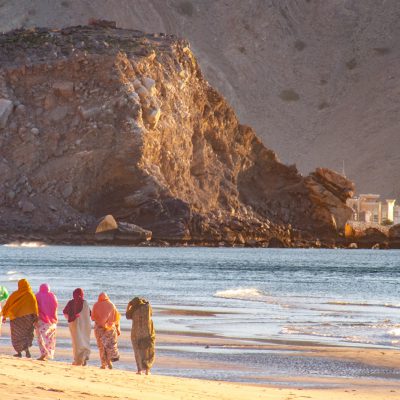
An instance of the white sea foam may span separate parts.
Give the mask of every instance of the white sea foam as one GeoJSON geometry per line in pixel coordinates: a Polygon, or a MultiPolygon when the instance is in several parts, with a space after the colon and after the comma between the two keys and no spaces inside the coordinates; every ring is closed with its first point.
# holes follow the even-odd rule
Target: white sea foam
{"type": "Polygon", "coordinates": [[[33,248],[46,247],[46,244],[42,243],[44,242],[39,242],[33,241],[31,242],[13,242],[3,245],[6,247],[22,247],[33,248]]]}
{"type": "Polygon", "coordinates": [[[308,336],[329,337],[335,337],[335,335],[334,334],[327,331],[326,330],[322,331],[316,330],[319,328],[317,327],[308,327],[300,326],[296,327],[292,326],[285,326],[281,328],[280,334],[287,335],[299,335],[308,336]]]}
{"type": "Polygon", "coordinates": [[[269,298],[266,294],[259,290],[255,288],[237,288],[233,289],[218,291],[213,295],[216,297],[231,299],[245,300],[252,301],[258,301],[267,302],[269,298]]]}
{"type": "Polygon", "coordinates": [[[382,303],[378,303],[358,302],[353,302],[345,301],[339,300],[341,301],[330,301],[325,304],[331,305],[344,306],[351,306],[372,307],[377,307],[396,308],[400,308],[399,304],[382,303]]]}
{"type": "Polygon", "coordinates": [[[387,332],[390,336],[400,337],[400,327],[392,329],[387,332]]]}
{"type": "Polygon", "coordinates": [[[13,275],[18,273],[18,271],[14,271],[13,270],[9,271],[5,274],[9,275],[13,275]]]}

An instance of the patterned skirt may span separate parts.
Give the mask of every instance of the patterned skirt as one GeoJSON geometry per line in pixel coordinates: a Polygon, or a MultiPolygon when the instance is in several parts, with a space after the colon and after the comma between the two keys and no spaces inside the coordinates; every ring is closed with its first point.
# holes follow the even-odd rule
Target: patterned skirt
{"type": "Polygon", "coordinates": [[[97,343],[99,349],[100,359],[103,366],[107,365],[111,361],[119,359],[119,354],[117,340],[117,332],[115,326],[111,329],[106,329],[96,324],[94,330],[95,335],[97,343]]]}
{"type": "Polygon", "coordinates": [[[14,348],[17,352],[21,352],[27,349],[32,346],[34,335],[34,323],[37,318],[35,314],[30,314],[15,319],[10,321],[11,337],[12,344],[14,348]]]}
{"type": "Polygon", "coordinates": [[[48,358],[53,359],[54,357],[56,342],[56,331],[57,325],[54,323],[46,323],[40,320],[39,320],[36,328],[36,332],[39,348],[42,356],[48,358]]]}

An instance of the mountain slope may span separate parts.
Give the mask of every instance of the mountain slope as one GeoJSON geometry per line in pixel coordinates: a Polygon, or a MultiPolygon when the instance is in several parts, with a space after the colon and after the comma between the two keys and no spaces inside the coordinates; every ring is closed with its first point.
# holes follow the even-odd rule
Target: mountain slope
{"type": "Polygon", "coordinates": [[[138,0],[134,1],[22,0],[16,2],[3,0],[0,4],[0,29],[5,30],[22,26],[62,26],[85,23],[91,17],[115,20],[119,26],[153,32],[174,33],[189,39],[207,79],[224,94],[237,112],[241,122],[253,126],[268,147],[273,148],[284,162],[297,164],[301,172],[307,172],[318,166],[324,166],[341,171],[344,160],[347,175],[354,181],[359,192],[377,192],[390,197],[400,197],[400,137],[398,130],[400,120],[399,79],[400,61],[400,3],[396,0],[247,0],[217,0],[138,0]]]}

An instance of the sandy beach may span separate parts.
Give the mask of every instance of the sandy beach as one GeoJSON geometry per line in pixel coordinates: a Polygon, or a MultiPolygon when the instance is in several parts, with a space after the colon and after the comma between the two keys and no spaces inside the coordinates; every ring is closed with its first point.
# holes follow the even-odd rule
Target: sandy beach
{"type": "Polygon", "coordinates": [[[0,356],[0,394],[1,398],[16,399],[107,399],[111,398],[118,399],[168,400],[183,399],[262,399],[281,400],[312,399],[316,400],[361,399],[365,400],[400,399],[400,384],[394,382],[389,384],[376,381],[365,383],[353,379],[346,382],[330,382],[337,387],[329,389],[305,389],[297,387],[285,388],[240,384],[161,376],[139,376],[131,372],[119,370],[106,371],[93,367],[75,367],[62,362],[50,362],[44,363],[39,361],[23,359],[18,359],[8,356],[0,356]]]}
{"type": "MultiPolygon", "coordinates": [[[[173,376],[163,376],[156,373],[150,376],[137,376],[134,371],[134,359],[128,349],[124,350],[128,340],[129,332],[123,332],[120,342],[122,347],[121,362],[116,369],[109,371],[100,370],[96,348],[93,349],[89,367],[73,367],[68,361],[71,357],[69,348],[60,346],[57,350],[56,361],[42,362],[35,360],[38,355],[38,350],[35,344],[32,350],[33,359],[16,359],[11,356],[13,350],[9,344],[8,323],[3,328],[2,344],[0,348],[0,398],[17,399],[86,399],[94,398],[99,399],[113,398],[118,399],[258,399],[284,400],[309,399],[321,400],[354,399],[388,400],[400,399],[400,384],[399,375],[362,377],[319,376],[312,371],[302,376],[289,376],[283,370],[281,376],[260,376],[260,372],[254,369],[254,381],[260,379],[261,384],[238,383],[177,377],[181,369],[198,369],[203,370],[224,369],[228,375],[238,366],[226,362],[214,363],[193,359],[161,355],[157,357],[156,365],[173,376]]],[[[188,335],[173,333],[161,333],[158,338],[158,346],[178,345],[187,346],[245,346],[262,351],[269,351],[289,357],[293,357],[293,362],[311,357],[322,362],[353,362],[367,367],[376,367],[388,368],[399,373],[400,351],[375,348],[365,348],[315,345],[304,343],[274,342],[258,344],[236,339],[188,335]]],[[[61,326],[58,337],[60,342],[68,338],[68,330],[61,326]]]]}

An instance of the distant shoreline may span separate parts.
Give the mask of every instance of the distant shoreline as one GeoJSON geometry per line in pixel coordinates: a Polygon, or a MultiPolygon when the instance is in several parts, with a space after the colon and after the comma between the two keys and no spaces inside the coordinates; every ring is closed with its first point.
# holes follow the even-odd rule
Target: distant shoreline
{"type": "Polygon", "coordinates": [[[53,245],[80,246],[107,247],[113,246],[122,247],[176,247],[174,248],[187,247],[224,248],[274,248],[297,249],[366,249],[393,250],[400,249],[400,243],[377,242],[373,244],[353,241],[340,238],[335,241],[322,241],[318,240],[303,241],[298,243],[292,242],[291,246],[286,246],[273,244],[263,241],[252,243],[251,245],[222,241],[216,242],[180,241],[152,240],[140,242],[134,241],[130,242],[126,241],[102,241],[98,240],[92,235],[81,235],[75,236],[55,235],[49,236],[36,234],[18,235],[5,235],[0,234],[0,245],[15,247],[37,247],[53,245]],[[357,244],[354,247],[353,243],[357,244]]]}

